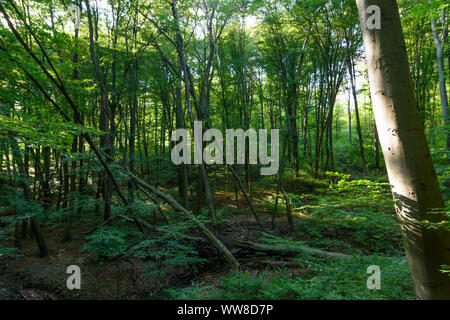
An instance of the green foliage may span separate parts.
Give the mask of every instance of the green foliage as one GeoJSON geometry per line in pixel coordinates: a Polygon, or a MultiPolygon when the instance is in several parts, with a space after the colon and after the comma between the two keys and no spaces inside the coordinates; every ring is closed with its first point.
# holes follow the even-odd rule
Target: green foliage
{"type": "Polygon", "coordinates": [[[149,240],[145,240],[134,246],[130,250],[129,255],[141,258],[152,258],[152,262],[147,263],[146,268],[146,275],[153,276],[161,276],[173,270],[172,267],[183,267],[191,269],[193,272],[197,271],[197,265],[208,261],[197,256],[197,252],[193,246],[184,244],[178,241],[165,239],[162,240],[158,239],[151,239],[149,240]]]}
{"type": "Polygon", "coordinates": [[[297,208],[301,211],[305,211],[314,213],[326,211],[332,209],[350,209],[361,207],[368,208],[372,208],[379,211],[383,211],[389,213],[393,212],[393,207],[392,197],[389,192],[389,184],[370,181],[368,180],[353,180],[349,181],[345,180],[341,180],[335,184],[331,184],[328,188],[318,188],[314,190],[321,195],[299,195],[300,199],[307,198],[316,200],[316,204],[307,205],[297,208]]]}
{"type": "Polygon", "coordinates": [[[116,206],[114,209],[114,213],[119,214],[128,214],[126,213],[131,212],[133,213],[133,217],[140,218],[146,218],[155,214],[155,210],[157,210],[158,205],[152,204],[154,203],[149,203],[141,199],[137,199],[128,206],[116,206]]]}
{"type": "Polygon", "coordinates": [[[364,179],[360,180],[349,180],[350,176],[344,174],[327,172],[326,175],[334,180],[338,176],[339,182],[330,184],[329,188],[325,190],[321,189],[316,191],[321,191],[326,192],[326,205],[331,206],[340,207],[344,206],[353,207],[375,207],[387,211],[391,211],[393,207],[392,197],[390,193],[390,185],[386,182],[378,182],[364,179]]]}
{"type": "Polygon", "coordinates": [[[313,239],[311,240],[314,245],[318,244],[316,241],[326,237],[341,240],[346,243],[351,244],[354,249],[363,250],[366,252],[376,252],[394,254],[398,254],[401,249],[401,240],[400,231],[394,216],[385,214],[370,208],[355,208],[351,210],[329,208],[326,210],[314,211],[314,218],[306,218],[297,224],[297,229],[301,235],[309,234],[313,239]]]}
{"type": "Polygon", "coordinates": [[[430,229],[438,230],[439,229],[443,230],[450,231],[450,208],[444,208],[440,209],[436,209],[432,210],[432,214],[439,214],[445,216],[443,217],[448,217],[444,220],[437,222],[432,222],[428,220],[421,221],[422,225],[427,228],[430,229]]]}
{"type": "MultiPolygon", "coordinates": [[[[426,220],[421,222],[424,227],[430,229],[437,230],[439,229],[444,230],[448,232],[450,231],[450,208],[448,207],[446,208],[433,210],[432,213],[439,214],[449,217],[445,220],[444,220],[437,222],[433,222],[426,220]]],[[[450,266],[444,265],[443,265],[441,270],[440,271],[449,275],[450,277],[450,266]]]]}
{"type": "Polygon", "coordinates": [[[64,150],[68,148],[74,135],[86,132],[92,134],[100,134],[101,132],[91,128],[87,128],[73,123],[49,121],[43,121],[41,119],[22,113],[18,114],[21,118],[12,118],[0,114],[0,136],[12,135],[16,137],[20,137],[20,140],[32,148],[37,148],[38,146],[54,148],[58,150],[64,150]]]}
{"type": "Polygon", "coordinates": [[[98,229],[92,234],[86,237],[87,243],[83,246],[82,251],[86,251],[90,253],[93,258],[101,264],[103,264],[106,258],[116,258],[125,254],[129,248],[129,242],[130,238],[139,236],[139,233],[127,227],[103,226],[98,229]]]}
{"type": "Polygon", "coordinates": [[[440,271],[444,273],[449,275],[450,277],[450,266],[444,265],[443,265],[441,270],[440,271]]]}
{"type": "Polygon", "coordinates": [[[18,248],[11,248],[1,247],[0,245],[0,256],[4,255],[5,256],[12,258],[19,258],[24,256],[22,255],[17,253],[18,248]]]}
{"type": "MultiPolygon", "coordinates": [[[[156,276],[160,277],[173,270],[174,267],[182,267],[190,269],[193,272],[197,271],[197,267],[203,263],[208,261],[198,256],[198,252],[195,248],[195,244],[203,239],[190,236],[186,234],[193,227],[191,222],[181,222],[163,226],[155,226],[152,234],[146,236],[129,225],[123,224],[122,221],[111,226],[103,226],[90,235],[86,237],[87,241],[81,251],[87,251],[98,263],[103,264],[107,258],[129,257],[142,259],[146,261],[145,274],[149,276],[156,276]]],[[[132,206],[136,209],[139,203],[132,206]]]]}
{"type": "Polygon", "coordinates": [[[167,288],[163,291],[168,297],[169,299],[178,300],[200,300],[215,299],[218,290],[214,287],[209,285],[205,285],[194,283],[189,287],[181,288],[167,288]]]}
{"type": "MultiPolygon", "coordinates": [[[[387,254],[395,258],[354,257],[350,260],[319,262],[306,255],[296,258],[309,275],[293,277],[286,270],[254,272],[250,271],[233,272],[222,278],[220,286],[197,284],[185,289],[168,289],[169,296],[186,297],[319,299],[409,297],[410,289],[389,185],[386,176],[372,170],[375,166],[375,126],[366,71],[363,66],[362,41],[355,0],[247,1],[174,1],[177,10],[166,1],[105,1],[96,8],[94,35],[85,19],[75,37],[71,24],[66,24],[67,7],[64,1],[33,1],[15,11],[10,3],[3,6],[18,30],[16,34],[5,22],[0,31],[0,178],[8,179],[9,186],[0,186],[0,205],[9,213],[0,220],[8,242],[14,233],[14,223],[36,215],[45,235],[65,225],[69,214],[74,218],[72,234],[102,224],[100,212],[107,194],[104,185],[105,169],[98,159],[92,144],[99,146],[117,183],[132,204],[122,206],[115,187],[110,197],[112,221],[88,236],[82,250],[100,264],[123,257],[141,259],[146,265],[146,275],[161,277],[169,272],[196,272],[206,261],[199,252],[206,245],[196,226],[189,222],[181,222],[180,213],[141,193],[122,168],[128,168],[147,182],[160,188],[182,202],[181,181],[188,183],[190,208],[199,208],[198,219],[207,222],[208,211],[204,205],[206,183],[201,186],[197,166],[187,166],[186,172],[171,162],[170,152],[173,142],[169,136],[176,127],[188,127],[193,117],[212,128],[280,129],[281,141],[291,133],[281,159],[284,166],[281,180],[289,198],[298,233],[292,238],[282,233],[262,234],[260,240],[269,245],[300,247],[306,245],[353,254],[387,254]],[[365,265],[378,262],[387,273],[386,290],[368,293],[364,291],[365,265]],[[359,136],[347,72],[349,62],[354,63],[361,134],[369,171],[363,179],[359,136]],[[21,182],[31,186],[31,200],[25,200],[20,188],[21,182]],[[189,69],[187,88],[178,76],[189,69]],[[300,172],[294,172],[294,160],[298,160],[300,172]],[[94,45],[96,55],[91,57],[89,45],[94,45]],[[180,40],[184,41],[183,52],[177,49],[180,40]],[[58,208],[52,207],[58,196],[58,208]],[[21,45],[20,36],[29,48],[21,45]],[[80,137],[87,132],[92,138],[80,137]]],[[[441,29],[440,14],[449,5],[441,1],[398,0],[417,105],[427,134],[445,202],[450,200],[450,171],[444,137],[450,128],[443,125],[436,70],[436,49],[430,23],[434,17],[441,29]]],[[[277,195],[277,216],[286,215],[286,203],[274,176],[260,176],[260,165],[236,166],[237,175],[241,176],[258,212],[273,212],[277,195]]],[[[213,191],[232,190],[234,182],[221,164],[207,169],[213,191]]],[[[217,231],[239,214],[248,213],[248,207],[228,208],[226,201],[216,201],[217,231]]],[[[426,228],[450,230],[449,221],[435,222],[423,221],[426,228]]],[[[0,254],[15,256],[17,251],[1,247],[0,254]]],[[[379,162],[383,167],[383,155],[380,151],[379,162]]],[[[262,215],[262,228],[267,217],[262,215]]]]}
{"type": "Polygon", "coordinates": [[[435,167],[439,182],[441,191],[444,199],[444,201],[449,202],[450,200],[450,166],[446,163],[448,163],[447,157],[445,157],[445,165],[435,165],[435,167]]]}
{"type": "Polygon", "coordinates": [[[15,188],[8,185],[3,186],[4,193],[0,197],[0,202],[4,204],[4,208],[9,211],[17,213],[16,218],[32,217],[36,215],[40,215],[45,211],[41,205],[38,201],[25,199],[22,193],[15,188]]]}
{"type": "MultiPolygon", "coordinates": [[[[291,208],[294,214],[298,214],[302,218],[297,221],[297,229],[300,237],[314,246],[332,248],[345,252],[360,253],[364,252],[368,253],[401,254],[402,248],[401,236],[393,206],[392,197],[388,183],[384,182],[385,178],[373,178],[373,180],[351,180],[351,175],[335,172],[326,172],[324,180],[315,183],[314,193],[289,193],[291,208]]],[[[277,214],[285,214],[284,198],[280,195],[277,214]]],[[[275,195],[269,194],[266,198],[267,205],[273,211],[275,195]]],[[[293,188],[287,183],[285,188],[293,188]]],[[[300,183],[307,180],[303,177],[300,183]]]]}
{"type": "Polygon", "coordinates": [[[220,285],[216,291],[211,289],[209,285],[194,282],[190,287],[179,289],[171,289],[166,291],[171,298],[198,299],[303,299],[329,299],[333,300],[342,299],[414,299],[412,284],[407,263],[405,258],[393,258],[374,256],[356,256],[349,259],[332,260],[324,263],[310,260],[308,268],[311,272],[304,276],[294,276],[291,272],[281,269],[276,272],[267,270],[261,271],[233,271],[221,278],[220,285]],[[381,270],[381,290],[371,290],[367,288],[366,283],[369,276],[366,272],[369,265],[378,265],[381,270]]]}
{"type": "Polygon", "coordinates": [[[291,208],[295,210],[295,209],[299,209],[305,206],[306,204],[302,201],[301,196],[294,194],[289,194],[289,198],[291,206],[291,208]]]}
{"type": "Polygon", "coordinates": [[[146,264],[147,275],[156,276],[161,276],[172,270],[173,267],[182,267],[190,269],[193,272],[197,271],[197,266],[208,261],[198,256],[198,252],[195,248],[195,243],[201,239],[184,234],[193,227],[191,222],[181,222],[165,226],[156,227],[157,235],[153,238],[142,241],[131,247],[126,255],[151,260],[146,264]]]}

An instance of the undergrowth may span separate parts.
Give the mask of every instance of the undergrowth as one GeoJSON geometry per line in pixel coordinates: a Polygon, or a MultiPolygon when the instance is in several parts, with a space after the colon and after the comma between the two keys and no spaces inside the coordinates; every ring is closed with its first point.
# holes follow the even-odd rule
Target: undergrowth
{"type": "Polygon", "coordinates": [[[324,262],[311,260],[305,265],[312,274],[305,276],[295,276],[288,270],[281,267],[275,271],[266,269],[262,271],[232,271],[220,279],[220,285],[215,288],[207,283],[193,283],[189,286],[184,288],[170,288],[165,291],[168,299],[276,299],[286,300],[291,299],[325,299],[330,300],[353,299],[414,299],[412,284],[406,259],[398,257],[384,257],[373,255],[375,256],[354,256],[348,259],[338,259],[324,262]],[[369,265],[378,265],[381,270],[381,290],[368,289],[366,283],[369,276],[366,271],[369,265]]]}

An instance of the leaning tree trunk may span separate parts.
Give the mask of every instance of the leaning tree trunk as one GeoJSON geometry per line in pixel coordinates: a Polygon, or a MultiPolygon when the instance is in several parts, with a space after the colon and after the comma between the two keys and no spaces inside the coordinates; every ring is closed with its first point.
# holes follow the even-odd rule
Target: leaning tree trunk
{"type": "Polygon", "coordinates": [[[404,39],[396,0],[356,0],[359,12],[367,58],[371,93],[374,109],[375,119],[388,173],[400,225],[417,298],[422,299],[450,299],[450,277],[439,271],[442,265],[450,265],[450,233],[439,229],[433,230],[424,227],[422,221],[427,220],[435,222],[445,220],[445,216],[440,214],[430,214],[431,209],[444,207],[443,201],[424,132],[424,128],[418,113],[409,71],[404,39]],[[370,5],[377,5],[381,10],[381,29],[368,29],[367,20],[373,14],[366,11],[370,5]]]}

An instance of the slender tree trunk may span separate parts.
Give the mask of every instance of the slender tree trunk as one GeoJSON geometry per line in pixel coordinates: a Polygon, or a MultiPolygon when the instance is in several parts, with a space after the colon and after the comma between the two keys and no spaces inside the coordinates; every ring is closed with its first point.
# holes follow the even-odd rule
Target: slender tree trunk
{"type": "Polygon", "coordinates": [[[50,196],[51,198],[50,185],[49,181],[50,179],[50,147],[47,146],[43,148],[43,179],[42,183],[43,195],[43,206],[46,211],[50,207],[51,201],[50,196]]]}
{"type": "Polygon", "coordinates": [[[374,165],[376,170],[379,170],[380,168],[380,158],[379,143],[379,139],[377,130],[376,123],[374,123],[374,165]]]}
{"type": "MultiPolygon", "coordinates": [[[[63,242],[67,241],[71,239],[71,234],[72,230],[75,207],[75,203],[76,181],[76,161],[73,160],[71,163],[71,171],[69,181],[70,179],[69,189],[70,187],[71,198],[69,201],[69,211],[67,216],[67,220],[65,225],[64,232],[62,240],[63,242]]],[[[75,154],[77,151],[77,136],[73,136],[73,140],[71,150],[71,154],[75,154]]]]}
{"type": "MultiPolygon", "coordinates": [[[[95,51],[94,34],[97,41],[98,37],[97,29],[98,25],[98,12],[94,11],[94,20],[92,16],[90,8],[89,1],[85,0],[86,9],[88,17],[89,33],[89,48],[90,54],[96,77],[97,84],[99,85],[101,94],[100,105],[101,110],[100,113],[99,128],[104,133],[100,138],[100,146],[108,156],[106,161],[110,163],[113,155],[113,139],[112,128],[114,128],[114,118],[110,108],[107,88],[101,73],[95,51]]],[[[110,218],[111,210],[111,206],[112,186],[109,175],[105,172],[102,178],[102,186],[104,202],[104,220],[106,221],[110,218]]]]}
{"type": "MultiPolygon", "coordinates": [[[[447,35],[447,27],[445,23],[446,13],[447,8],[443,8],[442,11],[441,17],[443,32],[442,40],[439,36],[435,19],[431,19],[432,28],[433,36],[436,46],[437,63],[437,67],[439,79],[439,83],[441,102],[444,122],[446,133],[446,143],[447,151],[450,151],[450,133],[448,133],[449,128],[450,124],[450,120],[448,112],[448,98],[446,88],[445,70],[444,61],[444,44],[446,43],[447,35]]],[[[448,159],[450,160],[450,154],[447,154],[448,159]]],[[[430,4],[433,1],[429,0],[430,4]]]]}
{"type": "MultiPolygon", "coordinates": [[[[188,185],[187,168],[187,164],[183,164],[177,167],[178,182],[179,193],[183,200],[184,207],[188,210],[188,204],[189,194],[188,185]]],[[[182,102],[181,85],[177,85],[175,89],[175,101],[176,109],[175,113],[176,121],[176,129],[185,127],[184,123],[184,119],[182,107],[182,102]]]]}
{"type": "Polygon", "coordinates": [[[285,201],[286,209],[286,214],[289,228],[289,232],[294,233],[294,224],[293,217],[291,211],[290,201],[289,197],[284,188],[283,183],[283,177],[285,162],[285,157],[286,149],[289,140],[290,132],[288,132],[284,138],[282,149],[281,158],[281,162],[279,171],[277,175],[277,188],[275,205],[274,210],[272,217],[272,228],[274,225],[275,216],[278,202],[278,194],[280,190],[283,195],[285,201]]]}
{"type": "MultiPolygon", "coordinates": [[[[24,197],[27,201],[32,201],[32,194],[28,182],[24,165],[20,153],[20,149],[14,137],[10,139],[12,147],[13,156],[17,164],[19,172],[21,176],[21,181],[20,183],[23,189],[24,197]]],[[[43,232],[42,231],[36,215],[34,215],[30,218],[31,224],[31,229],[33,233],[40,252],[40,256],[44,257],[48,255],[48,249],[43,232]]],[[[18,228],[16,224],[16,232],[18,228]]]]}
{"type": "MultiPolygon", "coordinates": [[[[176,1],[173,1],[171,5],[174,18],[176,23],[177,29],[176,41],[178,54],[181,66],[183,73],[185,88],[185,95],[186,103],[188,108],[188,112],[190,123],[192,128],[194,128],[194,120],[190,96],[196,92],[193,89],[191,92],[189,73],[186,62],[185,57],[184,41],[179,27],[179,23],[177,11],[176,6],[176,1]]],[[[204,187],[208,209],[210,215],[215,225],[216,222],[216,218],[214,206],[214,201],[209,184],[206,168],[204,163],[199,165],[204,187]]],[[[197,108],[197,116],[199,120],[203,120],[202,111],[197,108]]]]}
{"type": "Polygon", "coordinates": [[[67,208],[68,202],[68,196],[70,191],[69,172],[69,168],[67,160],[67,157],[66,157],[62,166],[63,166],[63,170],[64,182],[63,181],[64,189],[64,197],[63,201],[62,208],[67,208]]]}
{"type": "MultiPolygon", "coordinates": [[[[136,129],[136,120],[138,104],[137,96],[138,84],[138,68],[139,66],[137,58],[135,58],[134,67],[134,72],[130,74],[131,80],[131,86],[133,90],[133,99],[131,103],[130,114],[130,124],[129,147],[129,168],[131,172],[135,172],[135,151],[136,129]]],[[[131,182],[129,185],[130,198],[132,201],[133,197],[134,186],[131,182]]]]}
{"type": "Polygon", "coordinates": [[[450,277],[439,271],[442,265],[450,265],[450,232],[439,229],[429,229],[424,227],[422,223],[425,219],[434,222],[447,220],[444,214],[430,214],[430,209],[443,208],[444,204],[426,139],[423,126],[416,105],[404,40],[397,4],[395,0],[356,0],[360,17],[367,58],[371,93],[374,106],[374,114],[381,143],[400,225],[417,298],[422,299],[450,299],[450,277]],[[381,29],[368,29],[367,21],[370,14],[366,12],[370,5],[378,5],[381,10],[381,29]]]}
{"type": "Polygon", "coordinates": [[[352,120],[351,115],[351,99],[350,94],[351,96],[351,91],[349,87],[348,96],[348,123],[349,139],[349,143],[351,147],[352,141],[352,133],[351,124],[352,120]]]}
{"type": "MultiPolygon", "coordinates": [[[[70,191],[72,194],[72,198],[70,201],[69,211],[66,222],[63,236],[62,240],[63,242],[71,240],[71,235],[73,223],[75,207],[74,199],[75,200],[74,194],[76,191],[76,171],[77,165],[76,161],[72,161],[71,164],[70,185],[69,184],[70,191]]],[[[77,153],[77,143],[78,141],[77,136],[73,136],[73,139],[71,149],[71,154],[77,153]]],[[[78,69],[74,67],[72,74],[72,80],[78,80],[78,69]]],[[[78,62],[78,54],[74,52],[73,58],[73,62],[76,63],[78,62]]],[[[79,32],[78,29],[75,29],[74,34],[75,38],[78,39],[79,32]]]]}
{"type": "Polygon", "coordinates": [[[356,121],[356,125],[359,141],[361,159],[362,163],[363,173],[365,176],[367,172],[366,166],[366,163],[364,149],[364,145],[361,126],[360,121],[358,108],[358,104],[356,90],[355,82],[356,78],[354,63],[354,62],[351,56],[349,59],[349,71],[351,86],[353,96],[355,112],[356,121]]]}

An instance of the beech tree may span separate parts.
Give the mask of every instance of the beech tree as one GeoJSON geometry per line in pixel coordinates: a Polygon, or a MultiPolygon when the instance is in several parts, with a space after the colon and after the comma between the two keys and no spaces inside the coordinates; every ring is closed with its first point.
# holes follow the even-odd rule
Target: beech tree
{"type": "MultiPolygon", "coordinates": [[[[448,5],[442,0],[399,0],[375,0],[0,0],[0,210],[0,301],[10,284],[21,289],[25,270],[44,274],[35,290],[33,280],[27,291],[51,293],[65,262],[80,264],[85,284],[99,276],[90,272],[101,269],[103,280],[88,288],[104,291],[100,298],[111,298],[111,281],[118,282],[113,297],[173,297],[183,290],[183,296],[298,299],[414,299],[413,278],[419,299],[449,298],[449,231],[450,177],[443,119],[447,119],[445,77],[448,73],[447,44],[448,5]],[[375,264],[382,273],[381,290],[366,290],[365,271],[375,264]],[[177,148],[178,129],[185,129],[182,151],[177,148]],[[223,151],[236,144],[232,157],[223,151]],[[178,150],[184,154],[175,160],[171,155],[178,150]],[[259,132],[259,147],[254,142],[254,132],[259,132]],[[357,2],[364,27],[361,33],[357,2]],[[226,144],[227,148],[218,147],[227,135],[226,144]],[[380,7],[381,19],[372,10],[380,7]],[[203,278],[207,287],[195,282],[203,278]],[[185,285],[195,283],[194,291],[185,285]],[[368,58],[369,72],[363,62],[368,58]]],[[[54,292],[57,299],[72,296],[59,288],[54,292]]]]}
{"type": "Polygon", "coordinates": [[[440,229],[429,229],[422,225],[424,221],[439,222],[447,219],[444,214],[431,211],[435,209],[442,209],[444,204],[423,127],[416,104],[409,70],[404,38],[396,0],[356,0],[360,17],[368,66],[371,94],[378,133],[384,156],[396,210],[403,236],[405,249],[414,283],[416,296],[420,299],[450,299],[450,277],[440,272],[441,266],[450,264],[450,232],[440,229]],[[370,28],[367,21],[372,15],[372,11],[367,9],[375,4],[381,9],[381,29],[370,28]]]}

